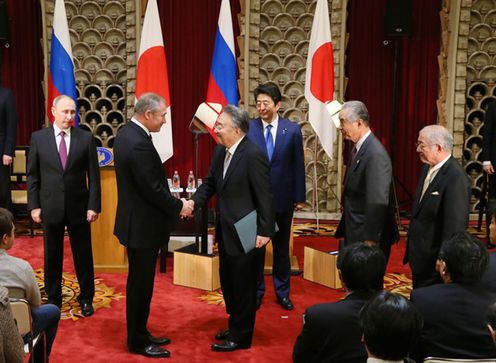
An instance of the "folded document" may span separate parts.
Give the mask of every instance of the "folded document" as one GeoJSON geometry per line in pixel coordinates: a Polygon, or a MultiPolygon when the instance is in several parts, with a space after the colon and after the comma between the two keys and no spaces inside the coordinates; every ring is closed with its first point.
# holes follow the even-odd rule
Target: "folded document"
{"type": "MultiPolygon", "coordinates": [[[[256,245],[257,231],[257,211],[253,210],[234,224],[235,228],[237,232],[243,248],[245,253],[248,253],[254,249],[256,245]]],[[[275,231],[276,233],[279,229],[276,222],[275,227],[275,231]]]]}

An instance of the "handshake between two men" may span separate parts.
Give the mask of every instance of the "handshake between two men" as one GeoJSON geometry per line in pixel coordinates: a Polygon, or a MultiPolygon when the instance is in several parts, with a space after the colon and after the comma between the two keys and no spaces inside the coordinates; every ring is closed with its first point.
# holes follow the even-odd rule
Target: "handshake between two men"
{"type": "Polygon", "coordinates": [[[180,214],[181,218],[191,218],[193,215],[194,210],[194,206],[195,204],[193,200],[186,200],[185,198],[181,198],[181,200],[183,204],[180,214]]]}

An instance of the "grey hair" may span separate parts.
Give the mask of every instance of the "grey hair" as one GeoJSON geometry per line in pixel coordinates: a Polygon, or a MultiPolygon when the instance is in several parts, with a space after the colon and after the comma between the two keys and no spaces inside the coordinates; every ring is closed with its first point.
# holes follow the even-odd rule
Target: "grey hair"
{"type": "Polygon", "coordinates": [[[237,107],[233,105],[229,104],[230,105],[225,106],[223,110],[224,113],[226,113],[231,116],[232,121],[235,128],[239,128],[242,132],[246,134],[248,132],[249,126],[249,116],[247,111],[243,109],[237,107]]]}
{"type": "Polygon", "coordinates": [[[52,102],[52,106],[55,107],[56,107],[59,102],[63,99],[68,99],[74,102],[74,104],[76,104],[75,100],[71,99],[73,98],[67,95],[63,94],[54,98],[52,102]]]}
{"type": "Polygon", "coordinates": [[[344,103],[341,109],[341,110],[348,109],[351,111],[348,114],[348,121],[353,122],[357,122],[360,118],[364,121],[366,125],[369,125],[369,115],[368,110],[364,103],[360,101],[349,101],[344,103]]]}
{"type": "Polygon", "coordinates": [[[154,93],[143,93],[135,104],[135,113],[139,115],[144,115],[148,111],[154,111],[158,110],[161,104],[167,104],[164,98],[158,94],[154,93]]]}
{"type": "Polygon", "coordinates": [[[421,129],[420,134],[424,134],[429,143],[433,145],[440,145],[443,150],[447,152],[451,152],[453,148],[453,138],[451,134],[444,126],[438,125],[428,125],[421,129]]]}

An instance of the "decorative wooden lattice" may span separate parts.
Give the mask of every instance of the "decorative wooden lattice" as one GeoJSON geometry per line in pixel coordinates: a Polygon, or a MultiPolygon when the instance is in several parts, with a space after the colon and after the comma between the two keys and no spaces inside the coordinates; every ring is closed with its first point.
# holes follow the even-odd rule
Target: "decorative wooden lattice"
{"type": "Polygon", "coordinates": [[[463,154],[464,167],[472,182],[472,198],[471,202],[473,210],[477,210],[481,191],[485,175],[482,171],[482,142],[485,113],[488,103],[496,100],[496,0],[476,0],[472,3],[468,42],[467,81],[465,132],[465,138],[463,154]]]}
{"type": "MultiPolygon", "coordinates": [[[[65,5],[69,26],[76,77],[80,123],[80,127],[91,131],[94,135],[98,146],[112,147],[114,138],[117,131],[125,122],[127,69],[126,62],[126,0],[104,0],[90,1],[74,0],[66,1],[65,5]]],[[[47,3],[49,20],[53,19],[54,2],[47,3]]],[[[52,20],[47,25],[48,38],[51,37],[52,20]]]]}

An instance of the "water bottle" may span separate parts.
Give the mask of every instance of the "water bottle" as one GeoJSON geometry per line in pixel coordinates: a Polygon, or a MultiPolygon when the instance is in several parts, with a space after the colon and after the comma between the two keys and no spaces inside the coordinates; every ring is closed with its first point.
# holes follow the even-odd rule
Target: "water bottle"
{"type": "Polygon", "coordinates": [[[194,190],[196,186],[195,175],[194,177],[193,171],[190,170],[189,173],[187,181],[187,189],[192,190],[194,190]]]}
{"type": "Polygon", "coordinates": [[[178,189],[180,188],[180,179],[179,174],[177,170],[175,170],[172,179],[172,188],[177,190],[178,189]]]}

